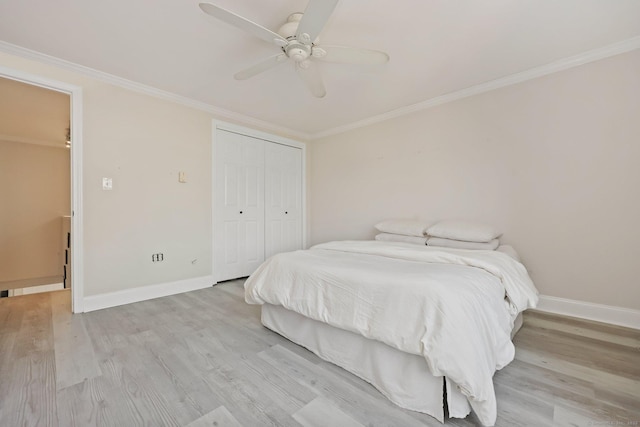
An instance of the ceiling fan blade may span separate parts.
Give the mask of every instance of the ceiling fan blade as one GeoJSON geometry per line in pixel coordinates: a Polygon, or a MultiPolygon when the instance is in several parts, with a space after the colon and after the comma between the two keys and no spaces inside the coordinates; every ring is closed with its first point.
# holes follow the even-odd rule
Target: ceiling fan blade
{"type": "Polygon", "coordinates": [[[302,63],[296,62],[296,70],[312,94],[318,98],[322,98],[327,94],[321,77],[316,65],[311,61],[305,61],[302,63]]]}
{"type": "Polygon", "coordinates": [[[286,54],[282,53],[271,57],[235,74],[234,77],[237,80],[244,80],[254,76],[276,66],[281,63],[286,62],[287,58],[286,54]]]}
{"type": "Polygon", "coordinates": [[[312,55],[315,59],[327,62],[343,63],[350,64],[375,65],[387,63],[389,60],[389,55],[383,52],[374,50],[360,48],[337,46],[319,46],[313,48],[312,55]]]}
{"type": "Polygon", "coordinates": [[[270,43],[274,43],[280,46],[286,45],[287,41],[283,37],[276,33],[255,23],[211,3],[201,2],[199,6],[203,12],[240,29],[250,33],[255,36],[270,43]]]}
{"type": "Polygon", "coordinates": [[[310,44],[316,39],[335,8],[335,7],[339,0],[310,0],[301,20],[296,34],[298,41],[306,44],[310,44]],[[303,36],[303,34],[307,34],[308,36],[303,36]]]}

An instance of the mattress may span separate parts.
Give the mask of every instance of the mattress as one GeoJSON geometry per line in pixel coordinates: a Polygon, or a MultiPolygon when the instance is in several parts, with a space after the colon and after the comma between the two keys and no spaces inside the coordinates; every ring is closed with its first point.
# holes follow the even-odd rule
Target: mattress
{"type": "MultiPolygon", "coordinates": [[[[365,338],[355,333],[337,328],[306,317],[277,305],[265,304],[262,307],[262,321],[263,325],[290,340],[308,349],[320,357],[343,368],[370,383],[392,402],[403,408],[428,414],[443,423],[445,414],[444,407],[446,403],[449,417],[464,418],[470,413],[471,407],[465,396],[447,378],[432,376],[422,356],[402,352],[383,343],[365,338]],[[446,402],[443,392],[443,385],[446,389],[446,402]]],[[[522,314],[516,319],[512,337],[522,325],[522,314]]]]}

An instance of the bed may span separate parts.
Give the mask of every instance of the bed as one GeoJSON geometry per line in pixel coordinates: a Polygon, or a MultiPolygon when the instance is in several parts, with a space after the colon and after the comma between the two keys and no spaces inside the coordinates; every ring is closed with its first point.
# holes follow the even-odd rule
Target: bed
{"type": "Polygon", "coordinates": [[[429,247],[399,242],[367,241],[342,241],[317,245],[307,250],[275,255],[259,267],[245,283],[245,299],[250,304],[262,304],[262,324],[371,383],[385,396],[400,407],[426,413],[443,422],[445,414],[444,404],[450,417],[466,417],[472,409],[484,425],[492,425],[496,422],[497,406],[492,378],[495,371],[507,365],[514,358],[514,347],[510,339],[521,323],[521,312],[537,304],[537,292],[523,265],[503,252],[429,247]]]}

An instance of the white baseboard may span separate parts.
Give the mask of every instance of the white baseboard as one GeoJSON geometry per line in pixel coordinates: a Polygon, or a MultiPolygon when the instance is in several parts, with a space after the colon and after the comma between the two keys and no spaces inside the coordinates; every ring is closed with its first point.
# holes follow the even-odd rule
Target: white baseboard
{"type": "Polygon", "coordinates": [[[590,320],[622,326],[635,329],[640,329],[640,310],[636,310],[627,308],[599,304],[544,295],[540,295],[539,303],[536,310],[590,320]]]}
{"type": "Polygon", "coordinates": [[[64,283],[56,283],[52,284],[42,285],[37,286],[29,287],[22,289],[22,294],[25,295],[37,293],[48,292],[53,291],[64,290],[64,283]]]}
{"type": "Polygon", "coordinates": [[[212,286],[215,282],[212,275],[171,282],[145,286],[113,292],[90,296],[84,298],[84,312],[88,312],[127,304],[182,293],[205,288],[212,286]]]}
{"type": "Polygon", "coordinates": [[[8,290],[8,296],[11,297],[25,295],[47,292],[53,291],[64,290],[64,283],[55,283],[51,284],[32,286],[23,288],[11,289],[8,290]]]}

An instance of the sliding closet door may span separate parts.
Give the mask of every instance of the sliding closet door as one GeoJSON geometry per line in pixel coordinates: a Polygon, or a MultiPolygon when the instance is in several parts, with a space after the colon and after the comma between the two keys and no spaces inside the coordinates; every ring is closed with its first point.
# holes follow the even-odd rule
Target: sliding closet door
{"type": "Polygon", "coordinates": [[[279,252],[287,252],[302,248],[302,149],[275,143],[267,143],[265,149],[265,254],[267,258],[279,252]]]}
{"type": "Polygon", "coordinates": [[[264,260],[264,157],[265,141],[258,139],[218,129],[214,166],[215,181],[214,196],[216,201],[214,209],[214,230],[216,242],[214,246],[214,271],[216,282],[250,275],[264,260]]]}

